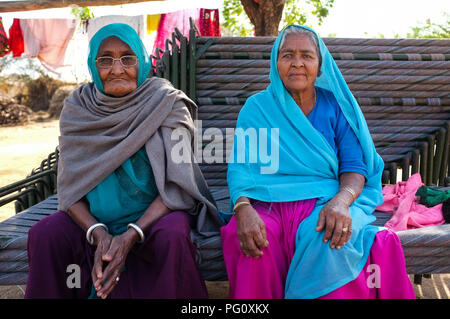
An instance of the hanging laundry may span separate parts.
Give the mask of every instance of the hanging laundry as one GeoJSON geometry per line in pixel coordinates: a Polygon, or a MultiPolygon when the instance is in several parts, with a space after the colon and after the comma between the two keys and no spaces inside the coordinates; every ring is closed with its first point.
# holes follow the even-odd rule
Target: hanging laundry
{"type": "Polygon", "coordinates": [[[79,19],[20,19],[20,25],[23,32],[24,44],[24,56],[32,58],[37,57],[45,68],[53,72],[59,73],[57,69],[65,66],[64,62],[65,54],[67,46],[73,35],[79,23],[79,19]]]}
{"type": "Polygon", "coordinates": [[[413,228],[418,228],[435,225],[440,225],[444,223],[444,220],[442,210],[442,203],[429,208],[419,203],[416,194],[417,190],[423,185],[420,174],[416,173],[409,178],[408,181],[401,181],[394,185],[388,185],[383,187],[382,191],[384,198],[384,203],[376,208],[377,210],[394,214],[392,217],[384,226],[395,231],[405,230],[413,228]]]}
{"type": "Polygon", "coordinates": [[[101,28],[106,25],[116,23],[122,23],[127,24],[134,28],[137,33],[141,39],[143,39],[145,32],[146,25],[146,21],[144,21],[145,16],[141,15],[137,16],[130,16],[112,15],[104,16],[92,19],[89,20],[87,26],[88,40],[90,41],[93,35],[101,28]]]}
{"type": "Polygon", "coordinates": [[[219,18],[219,10],[217,9],[201,9],[200,11],[199,28],[200,34],[203,36],[210,36],[219,37],[221,36],[219,18]]]}
{"type": "Polygon", "coordinates": [[[87,36],[85,32],[84,26],[81,22],[77,28],[72,38],[68,43],[65,55],[64,64],[68,66],[57,70],[62,78],[70,79],[69,81],[78,83],[90,80],[90,76],[87,64],[88,54],[88,41],[87,36]]]}
{"type": "Polygon", "coordinates": [[[161,14],[154,14],[150,15],[147,15],[147,34],[150,34],[158,30],[159,23],[161,18],[161,14]]]}
{"type": "Polygon", "coordinates": [[[154,56],[158,47],[163,50],[165,49],[165,43],[166,39],[172,39],[172,32],[174,32],[176,27],[184,36],[188,37],[190,28],[190,24],[189,19],[192,17],[197,25],[200,17],[200,9],[184,9],[186,10],[181,10],[164,14],[161,15],[161,19],[158,28],[156,39],[153,48],[154,56]]]}
{"type": "Polygon", "coordinates": [[[12,53],[13,57],[20,57],[24,52],[24,44],[23,33],[20,24],[20,19],[18,19],[14,18],[13,23],[9,30],[9,44],[10,50],[12,53]]]}
{"type": "Polygon", "coordinates": [[[0,19],[0,58],[8,54],[9,52],[9,48],[8,37],[6,34],[5,29],[3,26],[3,22],[1,16],[0,19]]]}

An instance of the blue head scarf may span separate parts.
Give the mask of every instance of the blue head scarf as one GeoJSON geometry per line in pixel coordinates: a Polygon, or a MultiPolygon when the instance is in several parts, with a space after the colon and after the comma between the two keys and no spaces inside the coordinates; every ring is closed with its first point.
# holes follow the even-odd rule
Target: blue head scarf
{"type": "Polygon", "coordinates": [[[97,88],[103,93],[105,93],[102,82],[99,75],[95,61],[97,57],[98,50],[103,40],[114,35],[124,42],[129,45],[138,58],[139,64],[137,87],[141,85],[149,75],[151,64],[150,60],[144,45],[135,30],[129,25],[121,23],[113,23],[103,27],[96,32],[92,38],[89,44],[88,67],[93,81],[97,88]]]}
{"type": "Polygon", "coordinates": [[[321,72],[314,85],[332,92],[349,124],[360,142],[368,174],[367,180],[361,194],[350,208],[353,232],[349,241],[339,250],[331,249],[329,243],[323,243],[324,231],[320,232],[315,231],[320,211],[329,200],[335,196],[339,188],[339,164],[337,155],[321,133],[315,129],[285,88],[278,73],[277,64],[278,53],[284,29],[276,39],[271,54],[270,84],[267,89],[248,98],[238,117],[237,127],[245,131],[251,128],[279,129],[279,133],[275,135],[268,133],[258,138],[268,138],[278,151],[278,171],[268,174],[261,173],[268,165],[258,153],[256,162],[248,160],[255,157],[248,148],[242,149],[237,143],[238,139],[236,134],[228,166],[227,179],[232,203],[242,196],[268,202],[284,202],[317,198],[316,206],[310,216],[301,223],[297,232],[295,253],[289,269],[285,289],[285,298],[316,298],[331,292],[356,278],[361,271],[368,257],[375,235],[381,228],[370,225],[376,218],[372,214],[375,208],[383,202],[381,187],[381,176],[384,166],[381,157],[377,154],[362,112],[323,41],[311,28],[293,25],[287,28],[305,28],[316,35],[322,59],[321,72]],[[238,162],[239,154],[245,154],[245,162],[238,162]]]}

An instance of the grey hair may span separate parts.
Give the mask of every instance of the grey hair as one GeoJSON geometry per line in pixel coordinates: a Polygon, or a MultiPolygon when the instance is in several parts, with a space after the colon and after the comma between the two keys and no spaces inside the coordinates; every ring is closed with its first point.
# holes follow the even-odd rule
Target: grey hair
{"type": "Polygon", "coordinates": [[[318,76],[320,76],[321,72],[322,59],[321,52],[319,46],[319,42],[316,34],[313,32],[307,29],[299,27],[291,26],[286,28],[283,32],[282,36],[278,50],[278,54],[284,44],[288,35],[295,34],[299,34],[308,36],[308,37],[315,46],[319,61],[319,67],[318,76]]]}

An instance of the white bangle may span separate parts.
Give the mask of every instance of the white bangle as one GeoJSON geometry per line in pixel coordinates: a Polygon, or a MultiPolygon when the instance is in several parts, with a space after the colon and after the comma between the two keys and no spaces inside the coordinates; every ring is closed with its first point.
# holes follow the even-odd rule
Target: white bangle
{"type": "Polygon", "coordinates": [[[89,244],[94,245],[94,242],[92,237],[92,233],[94,229],[98,227],[103,227],[108,233],[108,228],[105,224],[101,223],[96,223],[92,225],[91,225],[88,229],[86,233],[86,238],[89,244]]]}
{"type": "Polygon", "coordinates": [[[144,242],[145,238],[144,234],[141,228],[135,224],[133,223],[129,223],[127,226],[127,230],[128,229],[131,227],[139,234],[140,240],[137,242],[140,243],[144,242]]]}

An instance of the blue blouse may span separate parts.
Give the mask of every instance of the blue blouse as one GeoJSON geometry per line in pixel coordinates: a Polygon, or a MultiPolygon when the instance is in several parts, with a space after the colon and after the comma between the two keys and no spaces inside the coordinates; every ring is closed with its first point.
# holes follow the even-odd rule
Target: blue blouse
{"type": "Polygon", "coordinates": [[[126,231],[128,223],[133,223],[140,218],[153,201],[159,194],[149,160],[144,147],[128,159],[118,168],[108,176],[85,196],[88,201],[90,206],[90,211],[95,218],[101,222],[107,225],[111,234],[116,235],[126,231]]]}
{"type": "Polygon", "coordinates": [[[362,148],[355,134],[348,123],[337,102],[334,96],[330,91],[316,87],[316,102],[312,111],[307,117],[315,129],[317,129],[326,139],[338,156],[339,162],[339,175],[345,172],[355,172],[361,174],[367,179],[367,171],[366,166],[363,160],[362,148]]]}

